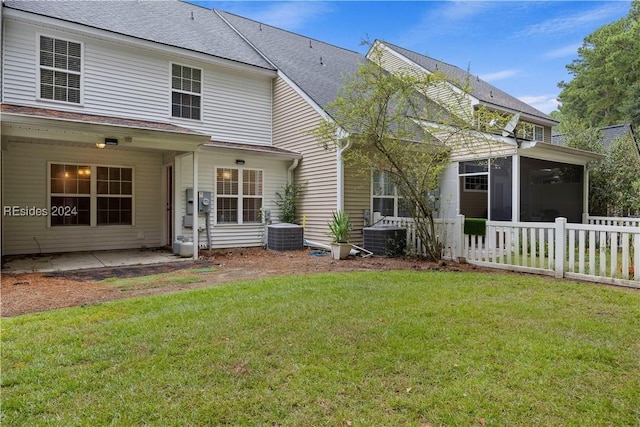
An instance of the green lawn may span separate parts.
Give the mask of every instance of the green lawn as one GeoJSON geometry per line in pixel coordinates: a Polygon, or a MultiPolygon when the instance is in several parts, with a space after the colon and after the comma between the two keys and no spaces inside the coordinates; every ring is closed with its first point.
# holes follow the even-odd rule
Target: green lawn
{"type": "Polygon", "coordinates": [[[2,425],[88,425],[111,425],[392,426],[471,426],[475,425],[528,426],[640,426],[640,292],[522,275],[439,272],[372,272],[275,278],[166,295],[123,300],[2,320],[2,425]]]}

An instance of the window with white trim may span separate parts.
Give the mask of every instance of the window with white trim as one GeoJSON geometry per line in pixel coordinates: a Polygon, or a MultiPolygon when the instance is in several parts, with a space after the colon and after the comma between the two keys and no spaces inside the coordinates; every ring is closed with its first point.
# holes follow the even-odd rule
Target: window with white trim
{"type": "Polygon", "coordinates": [[[464,182],[463,191],[473,191],[488,192],[488,163],[487,159],[482,161],[474,161],[460,162],[459,167],[459,175],[463,177],[464,182]]]}
{"type": "Polygon", "coordinates": [[[391,180],[389,174],[382,171],[374,171],[372,179],[372,204],[373,212],[378,212],[384,216],[407,217],[411,217],[410,211],[404,202],[403,198],[398,196],[396,187],[391,180]]]}
{"type": "Polygon", "coordinates": [[[99,166],[97,169],[97,225],[128,225],[132,224],[132,212],[133,182],[132,169],[121,167],[105,167],[99,166]]]}
{"type": "Polygon", "coordinates": [[[133,167],[122,167],[50,163],[50,204],[49,208],[50,226],[87,225],[133,225],[133,167]]]}
{"type": "Polygon", "coordinates": [[[198,120],[201,118],[201,103],[202,81],[202,70],[181,65],[176,64],[172,64],[172,77],[171,81],[172,93],[172,104],[171,109],[173,117],[177,117],[198,120]]]}
{"type": "Polygon", "coordinates": [[[516,136],[520,139],[533,141],[544,142],[544,129],[542,126],[531,124],[532,123],[521,122],[516,129],[516,136]]]}
{"type": "Polygon", "coordinates": [[[218,224],[236,224],[259,223],[261,220],[260,212],[263,205],[263,174],[262,170],[227,168],[216,168],[216,219],[218,224]]]}
{"type": "Polygon", "coordinates": [[[46,36],[39,36],[39,68],[40,98],[45,99],[80,104],[81,100],[82,58],[82,45],[79,43],[46,36]]]}

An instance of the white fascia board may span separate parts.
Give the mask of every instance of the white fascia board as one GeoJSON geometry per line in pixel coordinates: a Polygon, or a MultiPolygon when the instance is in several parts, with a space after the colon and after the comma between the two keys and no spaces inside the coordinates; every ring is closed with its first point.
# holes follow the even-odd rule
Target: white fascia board
{"type": "MultiPolygon", "coordinates": [[[[432,75],[434,73],[426,69],[421,66],[398,52],[387,46],[383,43],[378,40],[376,40],[374,44],[367,54],[366,57],[370,60],[370,54],[373,49],[377,46],[382,46],[383,49],[389,53],[395,56],[401,60],[417,68],[428,74],[432,75]]],[[[447,83],[455,93],[466,95],[471,100],[471,104],[474,106],[480,103],[480,100],[470,94],[463,91],[460,88],[448,82],[447,83]]]]}
{"type": "Polygon", "coordinates": [[[478,102],[483,105],[490,110],[512,114],[520,114],[521,121],[526,121],[526,122],[540,125],[555,126],[560,122],[548,119],[512,109],[495,104],[486,102],[478,102]]]}
{"type": "MultiPolygon", "coordinates": [[[[502,143],[510,145],[515,146],[517,145],[515,139],[511,137],[504,137],[500,135],[483,132],[477,130],[469,129],[465,131],[470,133],[473,137],[483,138],[491,142],[502,143]]],[[[415,119],[415,122],[426,130],[428,131],[430,128],[445,131],[451,132],[452,134],[460,131],[460,129],[452,126],[438,123],[415,119]]]]}
{"type": "Polygon", "coordinates": [[[572,164],[583,165],[587,164],[590,161],[601,160],[606,157],[600,154],[588,151],[572,148],[545,143],[534,143],[526,147],[522,146],[519,152],[521,156],[572,164]]]}
{"type": "Polygon", "coordinates": [[[271,70],[212,55],[183,48],[121,34],[107,30],[99,29],[80,24],[60,20],[56,18],[46,17],[12,9],[4,8],[4,18],[20,23],[30,24],[53,30],[76,34],[96,39],[147,50],[168,56],[174,57],[178,56],[183,58],[231,69],[237,70],[273,78],[276,74],[275,70],[271,70]]]}

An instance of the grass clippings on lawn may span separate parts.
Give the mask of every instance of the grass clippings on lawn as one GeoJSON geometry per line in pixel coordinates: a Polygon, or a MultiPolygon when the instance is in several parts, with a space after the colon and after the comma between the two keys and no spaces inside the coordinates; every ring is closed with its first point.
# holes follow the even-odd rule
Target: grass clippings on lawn
{"type": "Polygon", "coordinates": [[[4,319],[2,326],[2,425],[320,425],[616,425],[640,425],[640,293],[623,290],[519,275],[405,271],[401,272],[368,272],[278,277],[168,295],[138,298],[4,319]]]}

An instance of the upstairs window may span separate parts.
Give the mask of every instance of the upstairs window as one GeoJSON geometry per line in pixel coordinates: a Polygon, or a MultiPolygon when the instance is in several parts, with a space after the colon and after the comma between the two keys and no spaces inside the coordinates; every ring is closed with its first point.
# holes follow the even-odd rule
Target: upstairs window
{"type": "Polygon", "coordinates": [[[542,142],[544,141],[544,129],[542,126],[534,125],[529,123],[521,122],[516,129],[516,134],[519,139],[542,142]]]}
{"type": "Polygon", "coordinates": [[[200,120],[201,115],[202,70],[176,64],[172,64],[172,116],[189,119],[200,120]]]}
{"type": "Polygon", "coordinates": [[[40,87],[40,98],[45,99],[80,104],[81,100],[82,45],[78,43],[46,36],[40,36],[39,43],[40,87]]]}

